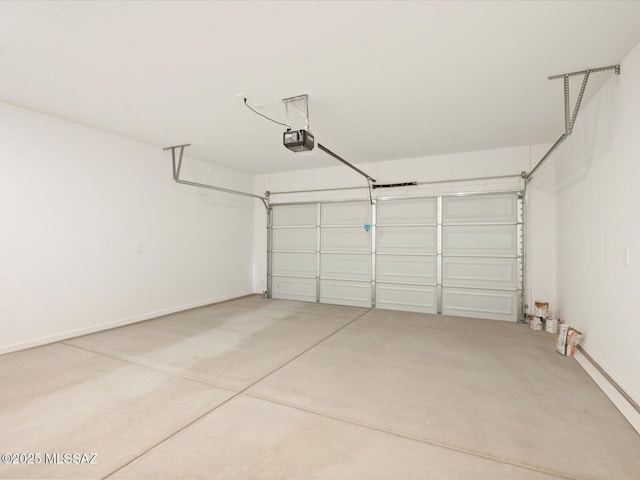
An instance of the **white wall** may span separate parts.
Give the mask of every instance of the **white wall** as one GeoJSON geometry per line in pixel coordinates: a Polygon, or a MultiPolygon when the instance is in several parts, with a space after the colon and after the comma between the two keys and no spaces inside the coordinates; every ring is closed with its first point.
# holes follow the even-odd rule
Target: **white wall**
{"type": "MultiPolygon", "coordinates": [[[[143,319],[178,310],[247,294],[253,292],[253,200],[175,184],[172,179],[170,153],[154,147],[0,103],[0,217],[2,224],[0,238],[0,353],[11,351],[143,319]],[[143,243],[143,253],[135,253],[135,243],[143,243]]],[[[254,187],[251,176],[186,157],[183,177],[249,191],[254,187]]]]}
{"type": "MultiPolygon", "coordinates": [[[[555,170],[552,160],[547,160],[535,174],[527,187],[526,233],[527,239],[526,243],[527,279],[526,283],[528,311],[532,312],[536,301],[548,302],[552,311],[555,315],[558,309],[556,279],[556,207],[555,184],[555,170]]],[[[531,146],[531,158],[532,166],[536,165],[550,148],[552,144],[531,146]]]]}
{"type": "MultiPolygon", "coordinates": [[[[531,166],[540,159],[547,146],[524,146],[495,150],[471,152],[415,159],[399,160],[369,164],[359,164],[358,167],[372,176],[380,183],[396,183],[412,181],[433,182],[492,176],[512,175],[531,170],[531,166]]],[[[324,193],[273,195],[271,199],[273,203],[293,201],[343,200],[354,199],[369,200],[364,178],[339,163],[336,167],[256,176],[256,193],[285,191],[343,187],[362,186],[361,190],[340,190],[324,193]]],[[[531,215],[533,224],[530,230],[535,245],[529,257],[531,263],[539,256],[539,265],[528,276],[527,298],[543,298],[555,304],[555,283],[549,281],[549,277],[555,277],[555,243],[550,239],[555,239],[555,231],[553,195],[531,215]],[[545,214],[550,209],[551,215],[545,214]]],[[[374,195],[439,194],[459,192],[516,190],[521,188],[522,181],[518,178],[484,181],[458,181],[413,187],[376,190],[374,195]]],[[[260,292],[266,289],[266,230],[265,215],[261,212],[256,217],[256,239],[255,250],[256,266],[255,289],[260,292]]]]}
{"type": "Polygon", "coordinates": [[[640,402],[640,323],[638,319],[638,299],[640,289],[640,44],[621,63],[621,73],[618,77],[611,73],[607,82],[581,111],[572,135],[559,149],[553,160],[557,186],[558,294],[562,319],[585,333],[584,348],[636,402],[640,402]],[[625,265],[625,251],[630,248],[630,265],[625,265]]]}

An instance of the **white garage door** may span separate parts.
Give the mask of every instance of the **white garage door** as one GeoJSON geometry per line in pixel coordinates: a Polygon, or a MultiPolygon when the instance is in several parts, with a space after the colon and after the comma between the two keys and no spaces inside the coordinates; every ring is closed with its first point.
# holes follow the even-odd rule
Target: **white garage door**
{"type": "Polygon", "coordinates": [[[321,204],[320,235],[320,302],[344,305],[368,307],[372,307],[372,251],[371,240],[372,232],[365,229],[363,225],[371,223],[371,203],[358,202],[356,203],[331,203],[321,204]]]}
{"type": "Polygon", "coordinates": [[[431,313],[437,313],[437,219],[437,198],[425,199],[396,199],[376,201],[376,249],[375,306],[380,308],[431,313]]]}
{"type": "Polygon", "coordinates": [[[372,307],[372,264],[371,231],[365,229],[363,225],[371,223],[371,204],[364,202],[287,205],[273,207],[271,216],[270,277],[272,298],[287,299],[366,307],[372,307]]]}
{"type": "Polygon", "coordinates": [[[446,314],[482,318],[517,321],[521,288],[521,230],[518,198],[516,194],[459,197],[443,197],[442,202],[442,279],[442,313],[446,314]]]}
{"type": "Polygon", "coordinates": [[[348,202],[273,206],[271,218],[270,287],[273,298],[279,298],[347,305],[516,321],[520,312],[522,285],[522,205],[517,194],[488,194],[463,196],[441,196],[426,198],[393,198],[374,200],[373,208],[369,202],[348,202]],[[371,223],[371,229],[362,228],[371,223]]]}
{"type": "Polygon", "coordinates": [[[317,226],[317,207],[314,203],[307,205],[293,205],[281,206],[272,209],[271,222],[270,269],[271,273],[270,280],[271,293],[273,298],[307,301],[315,302],[317,298],[317,253],[318,249],[317,226]]]}

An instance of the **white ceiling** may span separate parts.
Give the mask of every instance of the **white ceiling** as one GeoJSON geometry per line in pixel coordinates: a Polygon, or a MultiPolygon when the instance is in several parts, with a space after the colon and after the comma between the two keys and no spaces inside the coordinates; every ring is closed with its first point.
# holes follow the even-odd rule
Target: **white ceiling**
{"type": "MultiPolygon", "coordinates": [[[[563,130],[562,80],[549,81],[546,76],[618,63],[640,39],[640,2],[603,1],[565,2],[272,2],[146,2],[0,2],[0,100],[159,146],[192,143],[188,154],[254,174],[335,165],[336,161],[316,149],[309,155],[292,154],[281,145],[283,128],[251,113],[236,95],[242,93],[264,113],[284,122],[282,98],[309,93],[311,128],[318,141],[353,163],[390,160],[555,141],[563,130]]],[[[587,96],[613,73],[593,74],[587,96]]]]}

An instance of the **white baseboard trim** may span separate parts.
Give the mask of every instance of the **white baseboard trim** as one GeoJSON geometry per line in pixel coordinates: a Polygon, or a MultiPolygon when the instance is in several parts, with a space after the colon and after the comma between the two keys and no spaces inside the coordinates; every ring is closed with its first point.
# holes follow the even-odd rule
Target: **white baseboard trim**
{"type": "Polygon", "coordinates": [[[59,333],[4,346],[0,346],[0,355],[27,349],[62,341],[81,336],[106,330],[144,321],[174,313],[214,304],[254,294],[254,292],[245,292],[233,295],[209,299],[191,304],[168,308],[152,312],[81,328],[79,329],[70,330],[59,333]]]}
{"type": "Polygon", "coordinates": [[[599,370],[583,353],[576,349],[574,356],[577,361],[586,372],[595,382],[621,413],[636,431],[640,434],[640,413],[599,370]]]}

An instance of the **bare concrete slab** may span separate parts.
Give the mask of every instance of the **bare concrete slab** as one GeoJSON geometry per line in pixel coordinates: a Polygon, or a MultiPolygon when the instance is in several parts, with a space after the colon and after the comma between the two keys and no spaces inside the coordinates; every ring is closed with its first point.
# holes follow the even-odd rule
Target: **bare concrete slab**
{"type": "Polygon", "coordinates": [[[20,453],[40,454],[32,457],[33,463],[5,463],[5,456],[0,466],[0,478],[10,479],[35,478],[101,478],[133,459],[231,397],[234,393],[208,385],[178,378],[61,344],[54,344],[0,357],[0,376],[2,383],[0,390],[0,452],[4,454],[20,453]],[[63,454],[88,453],[93,463],[66,463],[63,454]],[[55,463],[47,462],[47,454],[55,463]]]}
{"type": "Polygon", "coordinates": [[[462,479],[511,480],[550,480],[556,477],[404,438],[253,398],[241,395],[115,474],[112,479],[152,479],[167,478],[200,479],[418,479],[423,478],[449,480],[462,479]]]}

